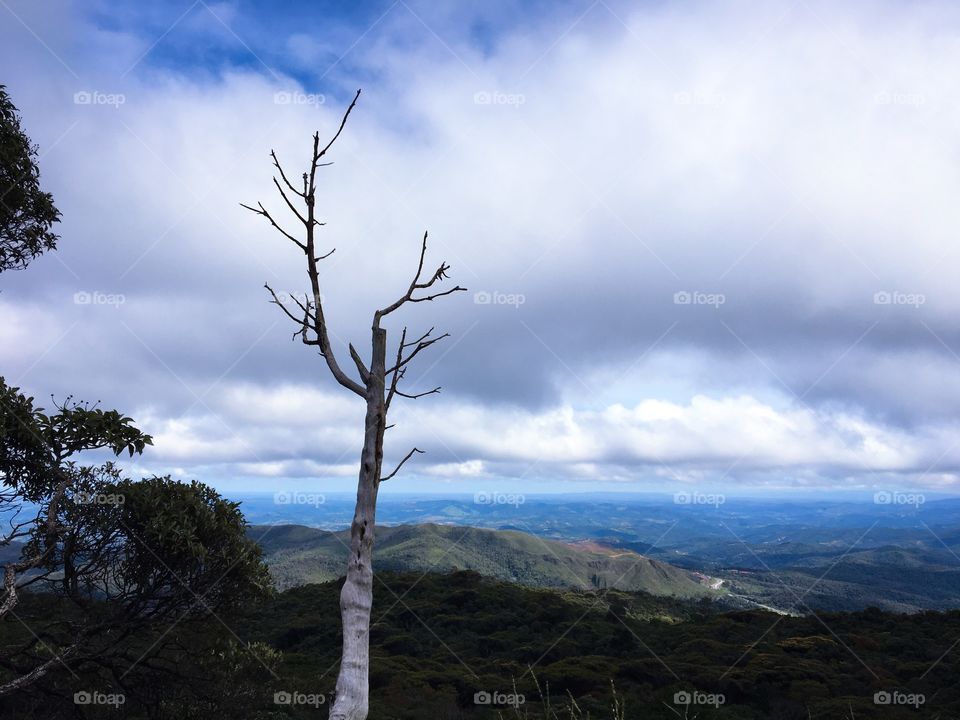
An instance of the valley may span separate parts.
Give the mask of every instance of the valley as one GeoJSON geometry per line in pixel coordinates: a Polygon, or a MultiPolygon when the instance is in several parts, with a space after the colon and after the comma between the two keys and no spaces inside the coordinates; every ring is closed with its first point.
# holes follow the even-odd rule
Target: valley
{"type": "MultiPolygon", "coordinates": [[[[378,536],[377,567],[394,571],[441,572],[468,568],[491,578],[516,582],[532,587],[614,588],[685,597],[710,597],[727,606],[766,608],[791,615],[814,611],[853,611],[873,607],[899,613],[954,608],[960,591],[960,500],[932,500],[915,507],[876,504],[868,500],[797,500],[729,499],[715,506],[675,503],[673,496],[605,496],[600,494],[526,497],[518,504],[483,504],[468,496],[383,496],[378,536]]],[[[316,505],[276,504],[271,496],[242,497],[245,514],[258,526],[271,570],[281,588],[336,578],[342,565],[344,536],[341,529],[349,522],[352,499],[332,494],[316,505]]]]}

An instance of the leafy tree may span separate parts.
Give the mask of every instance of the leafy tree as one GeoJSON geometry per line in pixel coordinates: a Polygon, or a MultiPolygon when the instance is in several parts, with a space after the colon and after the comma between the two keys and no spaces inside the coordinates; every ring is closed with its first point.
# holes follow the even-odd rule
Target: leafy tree
{"type": "MultiPolygon", "coordinates": [[[[68,399],[48,411],[0,377],[0,699],[0,714],[5,716],[70,717],[86,716],[74,702],[74,692],[119,691],[143,717],[199,717],[215,708],[227,708],[231,717],[247,716],[241,706],[254,691],[239,691],[232,685],[275,664],[276,651],[252,647],[223,633],[223,617],[270,593],[270,581],[258,546],[249,539],[239,505],[221,498],[214,490],[198,482],[183,484],[162,476],[135,481],[124,478],[112,461],[91,465],[80,459],[92,451],[135,456],[153,442],[124,414],[68,399]]],[[[22,268],[43,251],[54,249],[57,239],[50,229],[59,217],[49,194],[40,192],[35,149],[21,130],[15,107],[0,85],[0,271],[22,268]]]]}
{"type": "Polygon", "coordinates": [[[117,455],[123,452],[140,453],[153,439],[138,430],[129,418],[116,411],[107,411],[68,400],[50,413],[34,405],[34,400],[0,379],[0,520],[9,531],[0,539],[0,547],[30,539],[29,554],[5,566],[0,618],[18,603],[19,574],[34,571],[48,564],[65,529],[59,522],[70,492],[82,484],[90,485],[95,474],[91,469],[77,466],[75,456],[84,451],[108,448],[117,455]]]}
{"type": "MultiPolygon", "coordinates": [[[[167,632],[176,625],[205,627],[212,615],[233,611],[251,599],[269,594],[270,580],[258,546],[246,536],[246,525],[238,503],[227,501],[203,483],[180,483],[163,476],[134,481],[123,478],[115,464],[82,465],[76,455],[96,448],[136,455],[153,441],[122,414],[68,401],[49,413],[0,378],[0,474],[4,487],[0,502],[0,519],[10,528],[1,545],[20,554],[6,563],[0,617],[10,614],[31,628],[18,642],[7,643],[0,664],[0,695],[32,685],[53,670],[68,666],[75,676],[94,668],[135,683],[138,676],[164,664],[165,642],[177,638],[167,632]],[[14,613],[26,589],[32,601],[58,602],[55,620],[44,610],[35,619],[31,608],[14,613]]],[[[179,663],[167,659],[167,672],[175,672],[179,663]]]]}
{"type": "Polygon", "coordinates": [[[55,249],[58,237],[52,230],[53,225],[59,221],[60,215],[50,194],[40,189],[37,148],[21,129],[19,115],[4,86],[0,85],[0,271],[24,268],[32,260],[44,252],[55,249]]]}

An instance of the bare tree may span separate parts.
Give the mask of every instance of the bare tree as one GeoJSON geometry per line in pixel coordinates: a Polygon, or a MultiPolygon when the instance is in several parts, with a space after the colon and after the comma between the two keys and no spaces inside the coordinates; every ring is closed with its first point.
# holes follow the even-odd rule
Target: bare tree
{"type": "Polygon", "coordinates": [[[417,393],[403,392],[400,386],[410,362],[419,354],[449,334],[434,335],[433,328],[408,342],[406,326],[402,331],[391,366],[387,366],[387,331],[380,325],[383,319],[407,304],[430,301],[466,289],[458,286],[443,291],[434,288],[448,276],[449,265],[443,262],[428,276],[423,276],[428,233],[423,236],[416,273],[405,292],[393,303],[373,313],[371,332],[371,356],[366,364],[352,344],[347,348],[359,379],[352,378],[339,364],[330,342],[321,293],[318,264],[333,253],[317,254],[315,232],[322,224],[315,217],[316,170],[331,163],[321,161],[340,135],[360,95],[359,89],[330,141],[321,148],[318,133],[314,133],[310,169],[302,174],[302,188],[295,187],[289,180],[273,150],[269,155],[280,177],[273,177],[273,183],[287,207],[303,227],[303,240],[285,230],[260,202],[257,207],[241,206],[265,218],[271,226],[304,253],[311,292],[304,300],[292,297],[296,310],[284,304],[270,285],[264,285],[272,300],[295,325],[294,339],[299,336],[304,345],[317,347],[329,370],[339,384],[363,398],[366,404],[364,439],[361,455],[355,511],[351,526],[349,556],[340,601],[343,635],[341,662],[330,718],[337,720],[363,720],[368,714],[369,628],[373,586],[372,556],[377,496],[380,483],[393,477],[413,454],[423,452],[414,446],[389,474],[382,474],[383,446],[388,411],[395,397],[417,398],[439,392],[439,387],[417,393]]]}

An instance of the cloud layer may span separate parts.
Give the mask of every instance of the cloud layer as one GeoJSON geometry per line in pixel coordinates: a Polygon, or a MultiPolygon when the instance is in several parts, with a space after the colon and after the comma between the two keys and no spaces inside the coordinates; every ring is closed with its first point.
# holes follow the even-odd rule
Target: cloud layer
{"type": "Polygon", "coordinates": [[[661,8],[605,3],[553,6],[535,19],[519,3],[450,11],[404,1],[369,15],[328,17],[329,32],[303,32],[305,24],[277,18],[255,3],[218,3],[166,11],[13,2],[0,31],[6,81],[42,154],[43,177],[64,213],[62,250],[1,281],[0,359],[4,375],[38,395],[74,393],[133,413],[158,440],[145,465],[203,478],[225,488],[255,485],[265,478],[348,487],[359,440],[360,410],[334,387],[315,355],[288,339],[292,329],[264,296],[263,281],[285,292],[303,292],[305,280],[296,250],[237,204],[259,200],[279,213],[267,154],[271,147],[298,176],[314,129],[330,134],[356,85],[365,92],[322,178],[323,234],[337,250],[323,269],[324,292],[341,357],[347,340],[364,349],[371,310],[392,301],[408,283],[422,231],[429,228],[433,261],[447,260],[470,293],[411,310],[400,321],[416,331],[435,325],[453,335],[409,375],[415,389],[444,385],[444,395],[401,410],[391,451],[429,447],[402,487],[464,486],[490,478],[520,486],[560,479],[603,487],[648,487],[689,482],[838,488],[896,482],[950,490],[956,481],[956,407],[960,406],[960,295],[955,284],[958,174],[957,9],[946,3],[860,5],[711,3],[661,8]]]}

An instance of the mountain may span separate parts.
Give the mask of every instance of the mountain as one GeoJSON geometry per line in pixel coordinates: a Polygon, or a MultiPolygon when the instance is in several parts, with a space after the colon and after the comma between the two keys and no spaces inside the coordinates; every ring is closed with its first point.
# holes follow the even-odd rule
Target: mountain
{"type": "MultiPolygon", "coordinates": [[[[402,572],[447,572],[457,570],[473,570],[487,577],[539,588],[620,589],[684,598],[710,597],[722,594],[713,578],[646,557],[631,550],[611,548],[594,542],[559,542],[516,531],[491,530],[449,525],[423,524],[378,527],[375,554],[375,569],[402,572]]],[[[251,526],[249,533],[263,548],[266,561],[279,589],[336,579],[343,574],[349,537],[348,531],[333,532],[296,525],[251,526]]]]}
{"type": "MultiPolygon", "coordinates": [[[[449,537],[434,538],[431,556],[405,557],[394,565],[388,552],[375,560],[376,567],[448,570],[458,567],[477,568],[487,576],[539,586],[600,586],[620,577],[581,566],[582,555],[567,557],[575,550],[600,552],[612,573],[616,573],[617,553],[633,553],[696,577],[721,579],[725,603],[739,607],[766,607],[786,612],[853,611],[873,606],[895,613],[960,607],[960,498],[931,498],[914,506],[877,503],[872,496],[858,499],[790,500],[731,498],[709,505],[678,501],[676,497],[591,495],[529,496],[515,505],[489,503],[490,494],[476,497],[420,497],[383,495],[378,512],[381,528],[434,522],[447,533],[466,532],[467,527],[524,533],[528,541],[520,556],[534,558],[523,562],[507,556],[461,557],[470,547],[449,551],[449,537]]],[[[349,526],[355,497],[329,495],[319,506],[279,504],[266,495],[245,499],[243,509],[254,523],[299,523],[334,531],[349,526]]],[[[292,551],[283,559],[292,566],[276,569],[282,586],[337,577],[342,571],[342,551],[334,549],[334,563],[325,565],[313,559],[299,567],[292,551]]],[[[643,562],[641,578],[625,577],[616,587],[657,587],[656,574],[643,562]]],[[[316,537],[318,531],[302,528],[290,537],[295,549],[298,533],[316,537]]]]}
{"type": "Polygon", "coordinates": [[[785,609],[809,610],[850,611],[872,606],[892,612],[918,612],[931,609],[944,610],[956,608],[960,597],[960,569],[954,556],[946,552],[937,552],[922,548],[881,547],[822,557],[806,553],[799,555],[794,562],[761,570],[751,569],[727,570],[716,572],[726,580],[725,585],[733,595],[742,595],[758,602],[785,609]]]}

